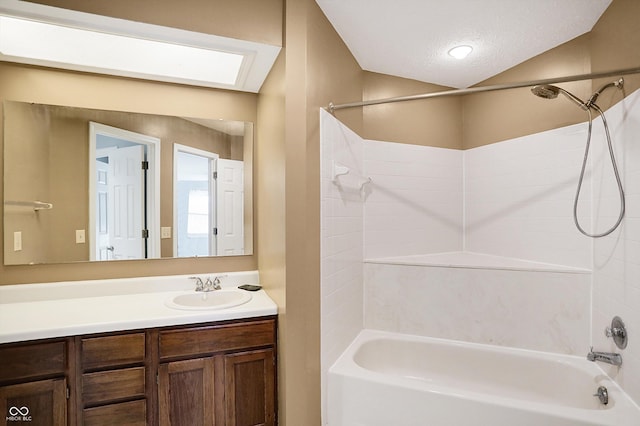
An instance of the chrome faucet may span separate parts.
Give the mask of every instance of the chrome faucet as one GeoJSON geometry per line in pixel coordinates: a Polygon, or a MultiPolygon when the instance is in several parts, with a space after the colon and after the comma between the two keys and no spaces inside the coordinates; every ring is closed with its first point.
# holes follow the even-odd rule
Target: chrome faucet
{"type": "Polygon", "coordinates": [[[622,358],[620,354],[616,353],[602,352],[594,352],[592,346],[590,351],[587,355],[587,359],[592,362],[599,361],[607,363],[616,366],[621,366],[622,362],[622,358]]]}
{"type": "Polygon", "coordinates": [[[195,291],[200,292],[207,292],[217,290],[221,290],[222,288],[220,282],[220,278],[226,277],[226,275],[215,276],[213,280],[208,276],[204,282],[201,277],[193,276],[188,278],[195,280],[196,284],[195,291]]]}

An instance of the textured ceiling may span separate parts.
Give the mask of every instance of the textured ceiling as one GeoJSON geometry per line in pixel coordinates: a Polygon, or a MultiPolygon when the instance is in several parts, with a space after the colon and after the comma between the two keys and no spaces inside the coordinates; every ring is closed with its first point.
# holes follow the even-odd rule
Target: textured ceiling
{"type": "Polygon", "coordinates": [[[315,0],[319,5],[360,65],[365,70],[458,88],[466,88],[493,76],[537,55],[590,31],[612,0],[315,0]],[[471,45],[475,50],[465,59],[457,60],[448,55],[448,49],[461,44],[471,45]]]}

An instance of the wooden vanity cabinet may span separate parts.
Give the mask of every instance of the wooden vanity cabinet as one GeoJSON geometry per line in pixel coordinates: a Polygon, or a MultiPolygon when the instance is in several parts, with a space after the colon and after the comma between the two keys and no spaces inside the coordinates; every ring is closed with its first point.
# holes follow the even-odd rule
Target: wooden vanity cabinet
{"type": "Polygon", "coordinates": [[[29,417],[28,424],[36,426],[132,426],[155,425],[275,426],[277,422],[276,409],[276,316],[251,319],[91,335],[0,345],[0,425],[18,424],[7,418],[12,414],[29,417]]]}
{"type": "Polygon", "coordinates": [[[67,370],[67,344],[65,340],[49,340],[35,342],[0,345],[0,424],[20,424],[62,426],[67,424],[67,398],[68,392],[66,376],[67,370]]]}

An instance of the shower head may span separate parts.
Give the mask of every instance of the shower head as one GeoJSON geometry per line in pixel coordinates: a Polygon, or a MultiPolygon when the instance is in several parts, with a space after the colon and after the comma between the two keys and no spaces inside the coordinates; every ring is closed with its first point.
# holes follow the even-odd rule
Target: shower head
{"type": "Polygon", "coordinates": [[[531,89],[532,93],[537,96],[546,99],[553,99],[557,98],[559,93],[561,93],[565,96],[583,109],[587,110],[587,105],[581,100],[574,95],[567,91],[563,89],[553,85],[538,85],[531,89]]]}
{"type": "Polygon", "coordinates": [[[556,99],[559,93],[559,88],[555,86],[549,85],[538,85],[531,88],[532,93],[537,96],[546,99],[556,99]]]}

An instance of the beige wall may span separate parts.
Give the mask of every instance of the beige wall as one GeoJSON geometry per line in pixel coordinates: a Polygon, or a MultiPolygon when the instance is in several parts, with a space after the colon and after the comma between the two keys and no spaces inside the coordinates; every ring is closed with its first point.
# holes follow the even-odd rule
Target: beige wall
{"type": "MultiPolygon", "coordinates": [[[[640,16],[640,1],[634,0],[614,0],[595,26],[590,34],[591,67],[594,72],[601,72],[618,69],[640,67],[640,57],[638,53],[640,44],[640,26],[638,20],[640,16]]],[[[625,81],[623,93],[627,95],[640,88],[640,74],[624,76],[625,81]]],[[[620,98],[616,91],[609,91],[598,99],[598,104],[603,108],[608,107],[612,104],[618,102],[620,98]]],[[[604,85],[615,78],[604,78],[593,82],[593,91],[604,85]]]]}
{"type": "MultiPolygon", "coordinates": [[[[584,111],[565,99],[545,100],[535,96],[526,88],[513,89],[463,96],[463,114],[462,119],[463,149],[467,149],[567,125],[585,121],[587,117],[584,111]]],[[[523,82],[571,75],[586,74],[590,72],[589,34],[587,34],[522,63],[490,79],[481,82],[477,86],[523,82]]],[[[559,84],[582,99],[588,98],[591,93],[591,84],[589,80],[580,82],[559,84]]]]}
{"type": "Polygon", "coordinates": [[[118,18],[206,33],[264,43],[278,46],[282,46],[282,0],[151,0],[120,0],[98,1],[76,0],[30,0],[31,2],[118,18]]]}
{"type": "Polygon", "coordinates": [[[256,203],[259,207],[256,212],[255,218],[259,232],[256,238],[258,254],[258,265],[261,283],[271,297],[278,304],[279,320],[278,386],[279,394],[279,412],[281,417],[285,418],[287,355],[287,351],[290,340],[287,340],[286,326],[287,316],[286,302],[285,227],[285,138],[284,134],[285,112],[285,52],[282,51],[263,86],[258,103],[258,117],[255,135],[260,142],[256,147],[255,152],[256,203]]]}
{"type": "Polygon", "coordinates": [[[5,247],[9,247],[4,256],[4,264],[21,264],[89,260],[88,244],[75,244],[75,229],[88,229],[88,128],[62,114],[56,114],[48,106],[26,103],[4,102],[4,141],[12,141],[4,144],[5,149],[3,153],[6,177],[4,184],[4,195],[6,200],[31,201],[37,200],[52,203],[55,208],[51,210],[35,211],[28,208],[5,207],[4,222],[5,247]],[[17,230],[22,233],[22,251],[12,251],[12,236],[17,230]],[[78,144],[78,132],[84,142],[78,144]]]}
{"type": "MultiPolygon", "coordinates": [[[[401,102],[362,107],[364,129],[361,135],[364,139],[369,139],[457,149],[462,149],[462,102],[461,97],[448,97],[436,99],[401,102]]],[[[450,90],[452,88],[376,73],[364,72],[364,88],[363,101],[450,90]]],[[[341,120],[344,110],[337,110],[335,116],[341,120]]]]}
{"type": "MultiPolygon", "coordinates": [[[[337,103],[361,99],[363,88],[362,71],[313,0],[288,0],[286,4],[286,52],[285,151],[286,181],[285,186],[286,202],[286,348],[284,354],[286,361],[285,383],[286,389],[286,424],[290,426],[316,426],[321,424],[320,407],[320,182],[319,109],[328,105],[330,101],[337,103]]],[[[341,115],[341,119],[357,132],[362,132],[362,112],[357,109],[341,115]]]]}
{"type": "MultiPolygon", "coordinates": [[[[3,154],[13,159],[5,165],[5,177],[3,181],[6,189],[5,200],[15,202],[38,200],[44,201],[52,199],[47,182],[50,175],[49,144],[35,143],[48,139],[48,116],[43,108],[31,108],[25,102],[5,104],[4,115],[10,114],[17,117],[4,127],[4,134],[13,139],[16,143],[4,147],[3,154]]],[[[4,261],[8,263],[29,263],[30,259],[41,259],[50,256],[50,242],[47,230],[52,228],[50,211],[38,212],[18,206],[4,206],[4,247],[13,247],[13,233],[19,230],[22,234],[22,251],[11,251],[6,253],[4,261]]]]}

